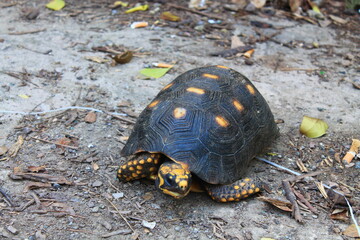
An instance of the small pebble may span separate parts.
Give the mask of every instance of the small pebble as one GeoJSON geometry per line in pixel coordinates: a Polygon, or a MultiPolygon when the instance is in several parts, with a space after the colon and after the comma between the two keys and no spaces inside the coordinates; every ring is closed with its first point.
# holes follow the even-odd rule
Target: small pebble
{"type": "Polygon", "coordinates": [[[103,183],[101,181],[97,180],[94,182],[93,182],[92,186],[95,187],[99,187],[103,185],[103,183]]]}
{"type": "Polygon", "coordinates": [[[111,231],[112,230],[112,226],[109,222],[103,221],[101,221],[100,224],[105,227],[108,231],[111,231]]]}
{"type": "Polygon", "coordinates": [[[360,161],[359,161],[355,163],[355,167],[356,169],[360,169],[360,161]]]}
{"type": "Polygon", "coordinates": [[[19,233],[19,231],[15,228],[12,226],[8,226],[6,229],[11,233],[15,235],[19,233]]]}
{"type": "Polygon", "coordinates": [[[96,207],[92,208],[91,212],[93,213],[97,213],[99,211],[99,207],[98,206],[94,206],[96,207]]]}
{"type": "Polygon", "coordinates": [[[156,222],[150,222],[143,220],[142,222],[142,226],[143,226],[150,229],[154,229],[156,225],[156,222]]]}
{"type": "Polygon", "coordinates": [[[124,193],[123,192],[119,192],[117,193],[113,193],[112,195],[114,199],[124,198],[122,197],[124,197],[124,193]]]}

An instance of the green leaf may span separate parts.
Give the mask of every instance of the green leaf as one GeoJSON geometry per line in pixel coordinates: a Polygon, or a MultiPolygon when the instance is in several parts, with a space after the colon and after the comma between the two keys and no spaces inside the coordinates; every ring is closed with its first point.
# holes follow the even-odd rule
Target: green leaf
{"type": "Polygon", "coordinates": [[[49,2],[46,6],[48,8],[52,10],[53,10],[57,11],[62,9],[65,5],[65,1],[63,0],[53,0],[49,2]]]}
{"type": "Polygon", "coordinates": [[[155,78],[159,78],[166,74],[170,69],[171,68],[145,68],[141,70],[140,73],[148,77],[155,78]]]}
{"type": "Polygon", "coordinates": [[[323,136],[326,132],[328,128],[328,124],[322,120],[320,119],[304,116],[300,127],[300,132],[306,136],[310,138],[315,138],[323,136]]]}

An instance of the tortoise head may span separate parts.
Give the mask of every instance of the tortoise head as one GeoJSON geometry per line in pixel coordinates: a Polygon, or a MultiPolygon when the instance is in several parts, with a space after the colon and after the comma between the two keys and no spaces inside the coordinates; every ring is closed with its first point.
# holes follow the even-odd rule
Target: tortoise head
{"type": "Polygon", "coordinates": [[[156,185],[162,192],[171,196],[178,199],[186,196],[190,192],[191,182],[192,181],[191,177],[191,173],[186,166],[175,162],[164,162],[160,167],[158,172],[158,176],[156,180],[156,185]]]}

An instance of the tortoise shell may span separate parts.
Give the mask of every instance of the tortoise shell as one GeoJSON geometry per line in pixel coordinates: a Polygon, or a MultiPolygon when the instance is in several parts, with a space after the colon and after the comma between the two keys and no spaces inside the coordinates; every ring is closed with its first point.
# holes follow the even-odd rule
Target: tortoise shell
{"type": "Polygon", "coordinates": [[[146,107],[140,115],[126,144],[121,152],[122,157],[142,152],[159,152],[176,162],[187,164],[191,172],[206,182],[213,184],[228,184],[240,179],[246,170],[250,161],[267,147],[278,134],[278,129],[274,121],[273,115],[266,101],[251,82],[243,75],[232,69],[222,66],[211,66],[193,69],[182,74],[162,89],[152,102],[146,107]]]}

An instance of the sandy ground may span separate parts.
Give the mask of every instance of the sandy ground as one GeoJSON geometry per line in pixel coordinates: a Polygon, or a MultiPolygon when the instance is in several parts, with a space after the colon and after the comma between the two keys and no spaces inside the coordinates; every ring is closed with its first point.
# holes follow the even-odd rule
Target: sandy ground
{"type": "MultiPolygon", "coordinates": [[[[317,178],[327,183],[346,184],[355,203],[356,216],[359,222],[359,182],[359,167],[344,168],[335,160],[331,166],[323,165],[322,161],[348,149],[352,138],[360,138],[360,90],[353,87],[351,82],[360,78],[359,33],[343,25],[323,27],[282,17],[270,17],[265,20],[277,28],[261,29],[265,35],[280,31],[273,41],[257,42],[252,65],[245,64],[243,57],[230,58],[210,57],[209,53],[225,49],[201,34],[193,37],[179,37],[179,29],[165,26],[155,26],[142,29],[131,29],[125,17],[110,14],[111,10],[93,5],[74,17],[69,16],[69,11],[53,12],[42,7],[37,20],[26,20],[22,13],[23,8],[44,6],[43,0],[25,4],[0,8],[0,146],[11,147],[21,135],[26,139],[16,156],[0,161],[0,185],[18,206],[32,200],[32,194],[23,190],[28,181],[11,179],[8,175],[14,167],[45,166],[48,174],[64,177],[75,184],[33,189],[42,203],[32,205],[22,211],[16,211],[0,198],[0,236],[16,239],[99,239],[107,233],[120,230],[119,234],[108,239],[238,239],[258,239],[265,237],[277,239],[348,239],[342,233],[351,223],[330,219],[331,204],[324,200],[311,181],[302,183],[319,211],[318,215],[303,210],[304,224],[298,224],[290,215],[254,198],[237,203],[223,204],[214,202],[204,194],[193,193],[181,200],[174,200],[158,192],[149,180],[123,184],[116,180],[116,168],[123,160],[118,154],[133,125],[99,112],[95,123],[84,122],[87,111],[63,111],[38,115],[9,114],[4,111],[35,112],[73,106],[91,107],[105,111],[114,111],[130,114],[122,117],[133,121],[160,89],[181,73],[195,67],[218,64],[230,67],[246,75],[255,85],[267,100],[276,118],[284,120],[280,127],[281,135],[271,151],[279,154],[269,159],[299,172],[295,161],[300,158],[311,171],[322,170],[327,172],[317,178]],[[131,63],[115,66],[88,61],[86,57],[108,58],[106,53],[93,51],[92,47],[117,45],[137,53],[131,63]],[[300,135],[298,128],[304,115],[320,118],[328,122],[329,130],[324,138],[308,139],[300,135]],[[177,63],[164,77],[154,80],[145,80],[139,77],[139,71],[145,66],[154,62],[177,63]],[[74,136],[79,149],[63,149],[33,138],[45,139],[55,142],[67,135],[74,136]],[[9,225],[18,230],[15,234],[8,232],[9,225]],[[275,42],[291,43],[293,47],[283,46],[275,42]],[[18,33],[40,30],[39,32],[23,34],[18,33]],[[14,77],[8,73],[24,73],[14,77]],[[310,47],[317,43],[319,48],[310,47]]],[[[248,175],[258,175],[270,184],[273,196],[285,199],[280,182],[290,175],[255,160],[248,175]]],[[[263,16],[250,15],[229,20],[233,26],[230,35],[239,35],[243,40],[256,33],[249,20],[265,21],[263,16]]]]}

